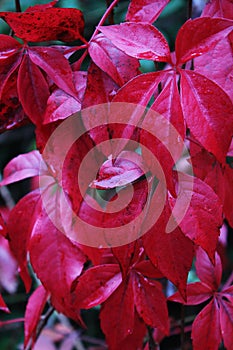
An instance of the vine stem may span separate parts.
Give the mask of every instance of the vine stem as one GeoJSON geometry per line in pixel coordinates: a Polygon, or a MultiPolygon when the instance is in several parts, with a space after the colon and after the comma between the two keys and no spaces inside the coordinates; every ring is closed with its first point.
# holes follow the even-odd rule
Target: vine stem
{"type": "Polygon", "coordinates": [[[187,15],[187,19],[193,18],[192,17],[192,0],[188,0],[188,6],[187,15]]]}
{"type": "MultiPolygon", "coordinates": [[[[103,25],[106,20],[107,19],[114,8],[120,0],[114,0],[111,4],[107,9],[102,17],[99,22],[88,43],[88,45],[89,45],[91,41],[92,41],[99,31],[99,26],[103,25]]],[[[82,64],[82,63],[86,57],[88,53],[88,49],[85,50],[85,51],[78,61],[73,64],[73,68],[76,70],[79,70],[82,64]]]]}
{"type": "Polygon", "coordinates": [[[20,0],[15,0],[15,4],[16,12],[21,12],[21,9],[20,0]]]}

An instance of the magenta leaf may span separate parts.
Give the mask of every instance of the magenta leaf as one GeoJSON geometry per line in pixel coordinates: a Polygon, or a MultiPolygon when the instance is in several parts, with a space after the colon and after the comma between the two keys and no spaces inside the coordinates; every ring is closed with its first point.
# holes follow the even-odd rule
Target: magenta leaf
{"type": "Polygon", "coordinates": [[[233,306],[230,302],[223,299],[220,299],[220,319],[221,331],[224,344],[227,349],[230,349],[232,345],[233,339],[233,306]]]}
{"type": "Polygon", "coordinates": [[[161,215],[155,224],[143,237],[143,243],[145,250],[151,261],[170,281],[176,285],[183,297],[185,297],[186,284],[187,276],[191,266],[194,254],[193,247],[193,243],[188,238],[184,236],[179,227],[176,227],[172,232],[168,233],[166,231],[168,220],[171,214],[171,210],[168,205],[166,205],[161,215]]]}
{"type": "Polygon", "coordinates": [[[35,223],[41,210],[40,192],[38,190],[28,194],[20,200],[12,210],[10,214],[7,226],[8,231],[10,248],[14,255],[19,265],[19,269],[20,275],[24,283],[26,290],[29,291],[31,286],[31,278],[27,267],[27,263],[28,245],[32,230],[35,223]]]}
{"type": "Polygon", "coordinates": [[[140,73],[139,68],[139,63],[137,59],[126,55],[123,51],[118,49],[114,44],[101,33],[100,33],[92,40],[89,46],[89,53],[92,59],[98,67],[102,69],[106,73],[120,86],[121,86],[132,78],[140,73]],[[99,55],[101,55],[102,61],[99,55]]]}
{"type": "Polygon", "coordinates": [[[69,293],[70,288],[73,281],[76,278],[81,274],[85,260],[84,255],[78,247],[55,227],[45,212],[42,213],[34,226],[29,248],[31,262],[34,269],[46,289],[57,297],[65,298],[69,293]],[[56,286],[59,285],[59,290],[56,286]]]}
{"type": "Polygon", "coordinates": [[[115,291],[107,300],[104,304],[101,310],[100,316],[101,322],[101,327],[106,336],[107,341],[111,349],[117,349],[120,343],[129,335],[133,333],[135,316],[134,304],[133,293],[133,287],[131,281],[127,281],[121,284],[115,291]],[[111,318],[108,317],[111,313],[111,318]]]}
{"type": "Polygon", "coordinates": [[[134,152],[126,151],[122,151],[117,158],[113,163],[113,159],[109,159],[105,161],[99,170],[98,174],[98,178],[91,183],[91,187],[94,187],[100,189],[108,189],[126,185],[135,181],[140,177],[146,173],[146,168],[144,164],[141,156],[134,152]]]}
{"type": "Polygon", "coordinates": [[[218,17],[225,18],[233,20],[233,13],[232,4],[232,0],[216,0],[214,1],[210,1],[207,3],[206,4],[202,13],[203,18],[204,17],[206,16],[213,17],[218,17]]]}
{"type": "Polygon", "coordinates": [[[183,233],[188,237],[196,244],[202,247],[206,251],[210,258],[214,261],[214,256],[216,249],[220,232],[219,230],[222,225],[223,220],[222,209],[222,205],[218,197],[212,189],[204,182],[197,178],[194,178],[188,175],[183,174],[180,181],[181,185],[181,188],[179,193],[181,206],[180,209],[182,213],[183,209],[183,204],[186,198],[190,196],[190,203],[184,216],[180,224],[179,225],[183,233]]]}
{"type": "Polygon", "coordinates": [[[101,264],[103,265],[96,266],[89,269],[75,281],[75,290],[71,293],[75,296],[74,303],[80,308],[88,309],[102,303],[108,299],[111,294],[115,291],[122,281],[120,270],[118,265],[114,264],[106,264],[108,265],[101,264]]]}
{"type": "Polygon", "coordinates": [[[10,311],[4,301],[0,293],[0,310],[1,310],[7,313],[10,313],[10,311]]]}
{"type": "Polygon", "coordinates": [[[72,71],[68,61],[63,55],[63,54],[54,48],[48,47],[36,47],[28,49],[29,56],[32,62],[38,66],[47,73],[47,74],[54,82],[57,86],[67,93],[76,98],[77,98],[77,94],[74,87],[73,80],[72,71]]]}
{"type": "Polygon", "coordinates": [[[216,84],[207,78],[197,73],[186,70],[181,70],[181,100],[184,116],[191,131],[194,136],[201,144],[205,149],[214,154],[218,161],[225,164],[225,158],[231,142],[233,127],[233,120],[228,116],[233,114],[233,106],[231,101],[227,94],[216,84]],[[203,134],[203,127],[205,131],[203,134]]]}
{"type": "Polygon", "coordinates": [[[144,22],[153,23],[159,16],[162,11],[169,1],[169,0],[139,0],[131,0],[126,16],[126,20],[128,21],[135,22],[144,22]]]}
{"type": "Polygon", "coordinates": [[[221,339],[220,326],[219,311],[219,307],[216,299],[213,299],[197,316],[194,321],[192,327],[192,332],[193,346],[194,350],[204,350],[209,349],[214,350],[218,350],[221,339]]]}
{"type": "Polygon", "coordinates": [[[233,34],[231,33],[226,37],[221,40],[208,52],[196,58],[195,59],[195,71],[203,75],[217,83],[229,96],[233,102],[232,82],[231,78],[233,74],[232,59],[232,54],[233,34]],[[222,65],[222,60],[224,60],[224,65],[222,65]]]}
{"type": "Polygon", "coordinates": [[[81,105],[78,101],[83,99],[84,91],[85,93],[86,83],[87,77],[84,71],[80,72],[74,72],[74,79],[76,91],[77,99],[71,96],[59,88],[55,89],[48,99],[47,103],[46,112],[44,118],[44,124],[54,122],[58,120],[62,120],[81,110],[81,105]]]}
{"type": "Polygon", "coordinates": [[[204,18],[198,18],[193,20],[189,20],[182,26],[177,35],[175,46],[176,46],[176,50],[177,64],[181,65],[191,59],[201,55],[206,52],[213,48],[217,42],[221,40],[225,36],[232,30],[232,22],[224,19],[203,17],[204,18]]]}
{"type": "Polygon", "coordinates": [[[35,125],[42,123],[47,101],[50,94],[48,84],[45,79],[40,69],[32,62],[27,54],[25,54],[19,69],[17,84],[18,92],[20,101],[26,113],[35,125]]]}
{"type": "Polygon", "coordinates": [[[140,23],[128,22],[126,23],[121,23],[120,25],[106,26],[108,27],[100,26],[99,28],[102,33],[109,39],[111,40],[114,45],[127,54],[138,59],[145,59],[166,62],[170,62],[170,52],[168,44],[166,40],[159,30],[154,27],[148,23],[140,23]]]}
{"type": "Polygon", "coordinates": [[[133,278],[134,300],[135,305],[138,313],[142,318],[147,325],[158,328],[167,335],[168,333],[168,313],[167,308],[166,299],[162,291],[162,287],[160,283],[155,281],[150,281],[144,277],[143,278],[140,274],[134,273],[133,278]]]}
{"type": "Polygon", "coordinates": [[[16,280],[17,274],[17,263],[10,250],[8,241],[4,238],[0,236],[0,287],[7,291],[9,293],[15,293],[17,288],[17,278],[16,280]]]}
{"type": "Polygon", "coordinates": [[[210,260],[206,254],[202,249],[198,249],[197,251],[196,258],[196,263],[195,263],[197,275],[203,283],[204,283],[210,287],[213,291],[217,290],[220,284],[222,275],[222,265],[221,260],[218,254],[219,253],[215,253],[215,265],[212,264],[210,260]]]}
{"type": "Polygon", "coordinates": [[[13,183],[27,178],[36,176],[40,174],[47,174],[46,166],[39,151],[35,150],[25,154],[22,154],[11,160],[7,165],[4,170],[3,176],[3,180],[0,182],[0,186],[4,186],[13,183]]]}
{"type": "Polygon", "coordinates": [[[35,341],[38,323],[39,323],[41,315],[45,306],[48,297],[48,293],[44,288],[42,285],[36,289],[30,297],[27,304],[26,309],[25,316],[24,343],[24,347],[26,348],[30,340],[33,347],[35,341]]]}

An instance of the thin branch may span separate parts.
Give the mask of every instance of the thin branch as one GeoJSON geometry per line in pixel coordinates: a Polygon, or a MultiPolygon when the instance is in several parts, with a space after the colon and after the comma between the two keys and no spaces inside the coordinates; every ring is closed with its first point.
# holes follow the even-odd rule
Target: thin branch
{"type": "MultiPolygon", "coordinates": [[[[44,328],[50,317],[53,313],[55,309],[51,306],[50,306],[46,313],[42,316],[38,326],[34,342],[36,342],[38,339],[41,333],[44,328]]],[[[33,349],[33,345],[31,341],[30,343],[25,350],[31,350],[33,349]]]]}
{"type": "Polygon", "coordinates": [[[15,4],[16,12],[21,12],[21,9],[20,0],[15,0],[15,4]]]}
{"type": "Polygon", "coordinates": [[[192,17],[192,0],[188,0],[188,4],[187,15],[187,19],[193,18],[192,17]]]}
{"type": "Polygon", "coordinates": [[[109,16],[112,11],[119,1],[120,0],[114,0],[106,11],[102,17],[93,34],[89,42],[91,42],[95,36],[98,32],[99,31],[98,27],[103,25],[105,21],[109,16]]]}
{"type": "MultiPolygon", "coordinates": [[[[114,0],[109,7],[108,7],[106,11],[100,20],[98,24],[89,41],[89,45],[93,38],[95,37],[99,30],[99,26],[103,25],[104,23],[119,1],[120,0],[114,0]]],[[[79,70],[82,64],[88,53],[88,49],[87,48],[81,57],[80,57],[78,61],[74,62],[73,65],[72,64],[74,70],[79,70]]]]}

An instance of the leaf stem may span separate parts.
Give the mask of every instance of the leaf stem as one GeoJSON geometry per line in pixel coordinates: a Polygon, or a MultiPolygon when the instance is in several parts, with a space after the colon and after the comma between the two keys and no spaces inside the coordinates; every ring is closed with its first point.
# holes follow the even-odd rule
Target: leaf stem
{"type": "Polygon", "coordinates": [[[112,11],[119,1],[120,0],[114,0],[108,8],[102,17],[94,32],[89,41],[89,43],[90,43],[98,32],[99,31],[98,27],[104,24],[105,21],[109,16],[112,11]]]}
{"type": "MultiPolygon", "coordinates": [[[[112,11],[115,6],[116,6],[119,1],[120,0],[114,0],[111,4],[107,9],[102,17],[99,22],[88,43],[89,45],[93,38],[95,37],[99,30],[98,27],[102,25],[108,17],[112,11]]],[[[73,65],[72,64],[74,70],[79,70],[82,64],[88,53],[88,48],[87,48],[81,57],[80,57],[78,61],[74,62],[73,65]]]]}
{"type": "Polygon", "coordinates": [[[15,0],[15,4],[16,12],[22,12],[21,9],[20,0],[15,0]]]}
{"type": "MultiPolygon", "coordinates": [[[[114,11],[115,10],[111,11],[108,17],[108,20],[110,25],[114,25],[114,11]]],[[[111,0],[106,0],[107,7],[109,7],[111,4],[111,0]]]]}
{"type": "Polygon", "coordinates": [[[187,19],[193,18],[192,17],[192,0],[188,0],[188,4],[187,15],[187,19]]]}
{"type": "MultiPolygon", "coordinates": [[[[55,307],[50,306],[46,313],[42,316],[38,326],[37,329],[35,338],[35,342],[37,341],[43,329],[48,321],[50,317],[53,313],[55,309],[53,308],[55,307]]],[[[25,350],[31,350],[33,349],[33,345],[31,341],[30,343],[25,350]]]]}

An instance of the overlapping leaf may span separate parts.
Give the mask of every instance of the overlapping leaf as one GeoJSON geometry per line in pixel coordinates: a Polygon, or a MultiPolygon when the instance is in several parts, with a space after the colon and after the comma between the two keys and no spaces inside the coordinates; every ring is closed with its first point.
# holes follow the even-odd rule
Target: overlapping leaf
{"type": "Polygon", "coordinates": [[[130,56],[140,59],[146,59],[165,62],[170,62],[170,52],[168,44],[166,40],[162,34],[156,28],[149,24],[145,23],[140,23],[128,22],[126,23],[122,23],[119,25],[115,25],[106,27],[102,26],[99,27],[100,31],[109,39],[113,42],[114,45],[124,52],[130,56]]]}
{"type": "Polygon", "coordinates": [[[126,20],[128,21],[135,22],[144,22],[153,23],[159,16],[162,11],[169,1],[170,0],[159,0],[161,1],[153,0],[132,0],[130,3],[126,16],[126,20]]]}
{"type": "Polygon", "coordinates": [[[30,340],[31,340],[31,345],[34,346],[37,330],[38,323],[39,321],[47,300],[48,298],[48,293],[44,288],[43,286],[39,286],[33,293],[30,297],[26,307],[25,317],[24,336],[25,336],[24,341],[24,347],[26,348],[30,340]]]}

